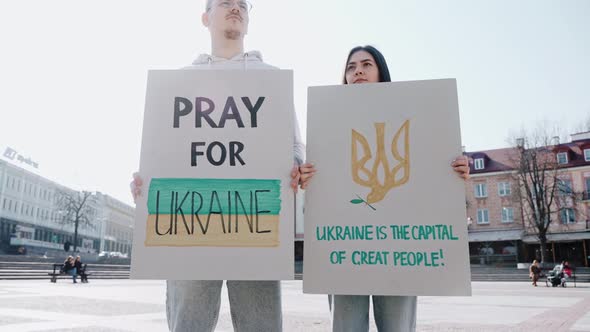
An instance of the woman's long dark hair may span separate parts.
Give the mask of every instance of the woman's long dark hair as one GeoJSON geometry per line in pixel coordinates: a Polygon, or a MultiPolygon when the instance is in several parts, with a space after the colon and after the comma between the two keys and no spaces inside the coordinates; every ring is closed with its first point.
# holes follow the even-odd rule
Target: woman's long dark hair
{"type": "Polygon", "coordinates": [[[372,55],[374,59],[378,69],[379,73],[379,82],[391,82],[389,70],[385,59],[382,53],[374,47],[369,45],[364,46],[358,46],[353,48],[349,53],[345,64],[345,68],[343,80],[343,84],[347,84],[346,77],[346,68],[350,59],[353,54],[359,51],[365,51],[372,55]]]}

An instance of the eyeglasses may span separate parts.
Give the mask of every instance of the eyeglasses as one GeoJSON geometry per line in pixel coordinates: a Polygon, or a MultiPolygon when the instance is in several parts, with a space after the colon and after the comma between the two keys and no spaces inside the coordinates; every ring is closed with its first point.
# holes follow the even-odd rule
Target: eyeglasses
{"type": "MultiPolygon", "coordinates": [[[[245,12],[250,12],[252,8],[252,4],[249,2],[245,0],[233,1],[226,0],[222,0],[217,3],[218,8],[219,7],[228,9],[233,7],[236,3],[240,9],[241,10],[245,12]]],[[[211,8],[210,6],[207,10],[209,11],[211,8]]]]}

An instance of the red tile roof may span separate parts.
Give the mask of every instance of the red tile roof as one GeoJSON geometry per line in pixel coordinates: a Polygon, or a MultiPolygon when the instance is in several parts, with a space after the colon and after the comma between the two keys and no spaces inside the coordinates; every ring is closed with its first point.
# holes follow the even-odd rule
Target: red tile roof
{"type": "MultiPolygon", "coordinates": [[[[495,172],[508,171],[514,169],[514,161],[518,159],[518,151],[516,147],[508,148],[469,152],[465,152],[464,155],[468,156],[470,159],[471,174],[477,174],[495,172]],[[475,170],[473,159],[484,158],[484,169],[480,170],[475,170]]],[[[590,139],[585,139],[568,143],[560,144],[556,146],[548,146],[549,149],[556,152],[568,152],[568,163],[564,167],[590,166],[590,161],[585,161],[584,156],[584,149],[590,149],[590,139]]]]}

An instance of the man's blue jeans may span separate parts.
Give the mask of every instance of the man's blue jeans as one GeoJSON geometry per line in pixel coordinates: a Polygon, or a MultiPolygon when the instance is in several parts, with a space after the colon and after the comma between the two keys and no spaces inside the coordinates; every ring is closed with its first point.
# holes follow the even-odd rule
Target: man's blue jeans
{"type": "MultiPolygon", "coordinates": [[[[169,330],[173,332],[213,332],[217,323],[220,309],[221,288],[223,284],[222,280],[202,281],[176,281],[168,280],[167,285],[167,313],[169,330]]],[[[282,332],[281,296],[280,281],[227,281],[231,315],[234,330],[241,332],[282,332]]]]}

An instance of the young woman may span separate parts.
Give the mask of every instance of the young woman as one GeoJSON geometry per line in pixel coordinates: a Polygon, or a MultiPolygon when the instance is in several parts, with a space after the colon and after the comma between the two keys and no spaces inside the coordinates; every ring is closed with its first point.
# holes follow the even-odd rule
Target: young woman
{"type": "MultiPolygon", "coordinates": [[[[375,322],[380,332],[399,331],[415,331],[416,319],[417,296],[372,296],[375,322]]],[[[343,77],[343,84],[353,84],[387,82],[391,81],[390,74],[384,57],[378,50],[371,46],[360,46],[354,48],[349,52],[343,77]]],[[[334,332],[353,331],[369,331],[369,304],[370,296],[342,295],[334,295],[329,297],[332,313],[332,328],[334,332]]],[[[463,179],[469,179],[469,169],[467,157],[459,155],[451,165],[455,172],[463,179]]],[[[306,164],[300,167],[302,188],[306,188],[315,171],[313,166],[306,164]]]]}
{"type": "Polygon", "coordinates": [[[73,256],[68,256],[64,263],[64,267],[63,268],[65,273],[71,275],[73,280],[73,283],[77,283],[76,278],[76,269],[73,256]]]}

